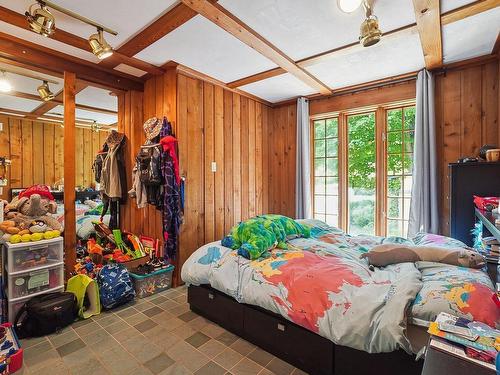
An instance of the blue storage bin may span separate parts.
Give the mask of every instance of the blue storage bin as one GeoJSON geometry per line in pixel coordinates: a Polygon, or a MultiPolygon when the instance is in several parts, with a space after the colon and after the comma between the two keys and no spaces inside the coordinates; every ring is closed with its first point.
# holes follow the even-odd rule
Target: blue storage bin
{"type": "Polygon", "coordinates": [[[172,284],[172,278],[174,267],[173,265],[169,265],[167,268],[161,269],[145,275],[140,275],[130,272],[129,273],[132,279],[136,293],[136,297],[143,298],[154,294],[170,288],[172,284]]]}

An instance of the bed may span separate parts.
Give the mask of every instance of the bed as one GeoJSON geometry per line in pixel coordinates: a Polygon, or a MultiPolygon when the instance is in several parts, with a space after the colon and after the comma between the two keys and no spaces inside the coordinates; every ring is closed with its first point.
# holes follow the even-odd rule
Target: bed
{"type": "MultiPolygon", "coordinates": [[[[182,279],[189,285],[188,299],[192,309],[302,369],[311,373],[326,374],[354,374],[373,373],[374,366],[388,374],[418,374],[421,370],[421,362],[415,362],[413,354],[419,351],[426,341],[426,326],[441,310],[494,325],[499,322],[499,313],[491,298],[493,286],[486,273],[476,270],[428,262],[404,263],[388,266],[382,269],[372,268],[359,256],[377,244],[406,239],[365,236],[351,236],[320,221],[309,220],[301,222],[311,228],[311,238],[290,239],[288,250],[273,250],[265,257],[252,261],[237,256],[235,252],[217,242],[205,245],[193,253],[182,268],[182,279]]],[[[460,242],[446,237],[424,234],[419,234],[411,241],[416,244],[431,244],[447,247],[465,246],[460,242]]]]}

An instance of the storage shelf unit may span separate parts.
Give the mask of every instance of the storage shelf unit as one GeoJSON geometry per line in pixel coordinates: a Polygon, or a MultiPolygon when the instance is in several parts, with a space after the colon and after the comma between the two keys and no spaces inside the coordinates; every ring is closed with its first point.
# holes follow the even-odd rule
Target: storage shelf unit
{"type": "Polygon", "coordinates": [[[59,237],[54,239],[15,244],[7,243],[2,244],[2,254],[3,290],[7,299],[8,304],[8,321],[13,322],[18,311],[26,301],[35,296],[52,292],[61,291],[65,290],[64,289],[63,237],[59,237]]]}

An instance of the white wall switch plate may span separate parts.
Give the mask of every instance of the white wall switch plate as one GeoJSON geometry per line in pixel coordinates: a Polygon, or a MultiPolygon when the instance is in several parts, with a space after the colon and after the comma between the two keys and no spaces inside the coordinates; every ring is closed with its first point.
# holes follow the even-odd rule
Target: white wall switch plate
{"type": "Polygon", "coordinates": [[[211,171],[215,173],[217,169],[217,165],[215,161],[214,160],[211,164],[211,171]]]}

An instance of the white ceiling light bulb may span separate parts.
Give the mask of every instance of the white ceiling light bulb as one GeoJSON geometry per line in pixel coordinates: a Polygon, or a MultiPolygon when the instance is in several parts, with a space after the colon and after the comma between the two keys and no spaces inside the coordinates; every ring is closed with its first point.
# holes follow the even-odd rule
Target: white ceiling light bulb
{"type": "Polygon", "coordinates": [[[338,6],[340,10],[346,13],[351,13],[358,9],[361,5],[363,1],[364,0],[337,0],[338,6]]]}
{"type": "Polygon", "coordinates": [[[12,90],[12,86],[6,77],[5,71],[1,71],[0,82],[0,92],[9,92],[12,90]]]}

